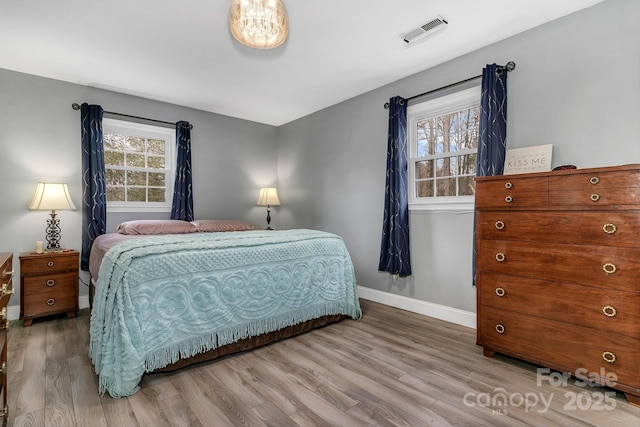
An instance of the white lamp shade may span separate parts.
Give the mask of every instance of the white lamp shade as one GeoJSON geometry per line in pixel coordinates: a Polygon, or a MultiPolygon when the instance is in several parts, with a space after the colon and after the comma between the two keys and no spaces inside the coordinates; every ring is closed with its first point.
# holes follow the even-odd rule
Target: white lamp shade
{"type": "Polygon", "coordinates": [[[32,201],[28,208],[31,210],[75,210],[76,208],[69,194],[67,184],[63,183],[51,183],[39,182],[37,185],[36,192],[32,201]]]}
{"type": "Polygon", "coordinates": [[[277,190],[275,187],[264,187],[259,189],[260,191],[257,203],[258,206],[280,206],[280,201],[278,197],[277,190]]]}

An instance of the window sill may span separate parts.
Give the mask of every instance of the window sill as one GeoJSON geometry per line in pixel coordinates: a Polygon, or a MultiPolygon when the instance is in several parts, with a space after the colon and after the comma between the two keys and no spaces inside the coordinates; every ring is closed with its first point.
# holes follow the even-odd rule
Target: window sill
{"type": "Polygon", "coordinates": [[[442,198],[442,200],[433,200],[409,203],[409,211],[426,212],[438,213],[439,212],[455,212],[462,213],[467,212],[471,213],[474,212],[475,196],[465,196],[461,197],[442,198]]]}

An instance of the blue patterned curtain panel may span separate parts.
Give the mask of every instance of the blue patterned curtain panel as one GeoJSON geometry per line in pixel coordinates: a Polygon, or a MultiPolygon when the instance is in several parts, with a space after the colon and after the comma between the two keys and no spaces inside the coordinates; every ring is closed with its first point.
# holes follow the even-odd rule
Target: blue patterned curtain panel
{"type": "Polygon", "coordinates": [[[171,213],[171,219],[190,221],[194,221],[193,208],[192,175],[191,158],[191,148],[190,125],[187,121],[178,121],[176,125],[177,163],[174,190],[171,213]]]}
{"type": "Polygon", "coordinates": [[[403,277],[411,275],[409,234],[408,195],[407,157],[407,101],[400,97],[394,97],[390,99],[387,162],[384,213],[379,266],[379,270],[403,277]]]}
{"type": "Polygon", "coordinates": [[[82,209],[82,235],[81,266],[82,270],[89,270],[89,256],[92,244],[96,236],[106,233],[106,189],[102,123],[103,111],[101,105],[89,105],[85,102],[81,106],[81,127],[82,161],[83,204],[82,209]]]}
{"type": "MultiPolygon", "coordinates": [[[[479,128],[479,135],[477,159],[478,163],[476,177],[503,175],[506,148],[507,100],[507,69],[503,66],[499,66],[494,63],[486,66],[483,70],[481,94],[481,110],[479,128]]],[[[474,217],[473,239],[472,279],[474,287],[476,283],[476,247],[475,243],[476,226],[474,217]]]]}

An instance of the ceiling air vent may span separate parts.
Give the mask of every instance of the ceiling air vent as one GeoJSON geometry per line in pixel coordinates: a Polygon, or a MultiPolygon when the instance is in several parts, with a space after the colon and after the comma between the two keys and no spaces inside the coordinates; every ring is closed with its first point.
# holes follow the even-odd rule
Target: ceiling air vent
{"type": "Polygon", "coordinates": [[[425,40],[445,30],[448,24],[449,23],[440,16],[416,28],[406,32],[401,35],[404,41],[405,47],[408,47],[425,40]]]}

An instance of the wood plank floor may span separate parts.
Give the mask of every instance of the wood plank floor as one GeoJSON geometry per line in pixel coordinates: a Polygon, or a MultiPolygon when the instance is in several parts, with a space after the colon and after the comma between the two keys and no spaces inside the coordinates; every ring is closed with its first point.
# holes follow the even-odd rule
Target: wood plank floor
{"type": "Polygon", "coordinates": [[[258,349],[171,373],[145,375],[138,393],[127,398],[117,399],[97,394],[97,379],[88,356],[89,312],[83,309],[75,319],[59,318],[35,322],[27,329],[18,321],[12,322],[9,340],[8,365],[9,426],[63,427],[208,426],[486,426],[640,426],[640,408],[629,405],[623,395],[607,388],[579,387],[571,378],[566,385],[544,381],[538,386],[536,366],[502,356],[487,359],[475,342],[475,330],[363,300],[364,318],[358,321],[348,320],[258,349]]]}

